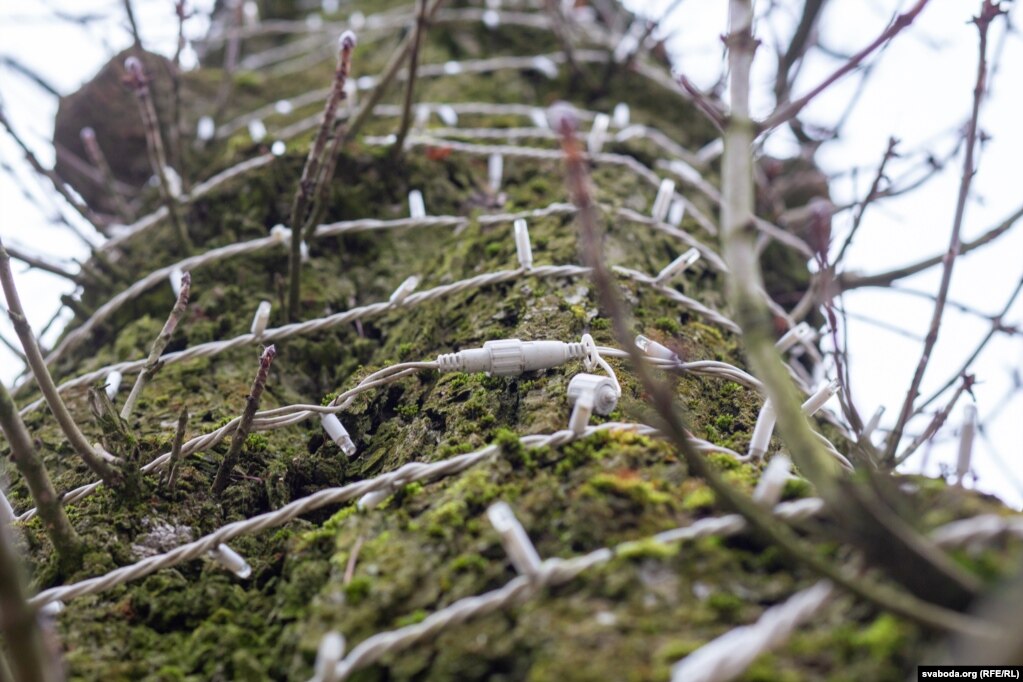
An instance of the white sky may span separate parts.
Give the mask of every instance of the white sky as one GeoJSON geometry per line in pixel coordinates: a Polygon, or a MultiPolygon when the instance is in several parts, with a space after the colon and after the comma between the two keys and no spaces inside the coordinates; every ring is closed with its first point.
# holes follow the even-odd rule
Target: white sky
{"type": "MultiPolygon", "coordinates": [[[[906,156],[927,149],[944,155],[968,118],[977,60],[977,30],[968,22],[980,1],[932,0],[912,28],[886,51],[840,140],[824,146],[817,160],[833,174],[861,167],[859,179],[843,176],[833,184],[833,200],[839,205],[863,196],[891,135],[901,139],[900,149],[906,156]]],[[[11,55],[42,74],[62,92],[72,92],[131,39],[120,21],[99,23],[87,29],[49,20],[52,7],[76,14],[117,9],[121,3],[111,0],[8,0],[0,5],[0,56],[11,55]]],[[[958,158],[921,190],[871,207],[846,261],[848,267],[866,272],[881,271],[944,251],[949,240],[962,160],[958,158]]],[[[980,126],[991,139],[984,147],[962,233],[968,240],[1001,221],[1022,203],[1018,157],[1023,149],[1023,128],[1018,124],[1021,98],[1014,81],[1023,70],[1023,40],[1011,34],[1000,55],[993,93],[984,105],[980,126]]],[[[1019,392],[1002,405],[1023,362],[1023,338],[997,337],[972,370],[977,374],[976,401],[988,438],[976,442],[973,463],[981,489],[995,492],[1015,507],[1023,505],[1023,398],[1019,392]],[[997,410],[998,419],[983,419],[997,410]]],[[[85,256],[84,245],[64,228],[47,222],[55,207],[6,134],[0,132],[0,160],[16,169],[18,184],[0,170],[0,234],[5,240],[57,260],[85,256]],[[18,185],[29,188],[46,212],[25,200],[18,185]]],[[[892,425],[923,344],[867,323],[851,319],[849,333],[854,396],[865,419],[881,404],[888,408],[883,424],[892,425]]],[[[1022,226],[990,247],[958,260],[950,298],[989,313],[999,310],[1023,272],[1023,230],[1022,226]]],[[[726,1],[690,0],[683,2],[667,23],[673,55],[692,80],[709,87],[722,69],[722,51],[718,36],[725,30],[726,1]]],[[[8,68],[0,65],[0,100],[16,128],[46,164],[53,163],[49,143],[57,102],[8,68]]],[[[874,39],[901,3],[896,0],[831,0],[820,25],[824,43],[835,52],[851,53],[874,39]]],[[[990,323],[949,308],[922,388],[925,396],[946,380],[986,332],[990,323]]],[[[849,295],[848,311],[924,335],[932,308],[928,301],[889,291],[867,290],[849,295]]],[[[777,0],[780,8],[771,26],[762,23],[758,32],[764,43],[754,76],[762,95],[754,101],[761,114],[770,110],[775,31],[785,39],[801,1],[777,0]]],[[[34,329],[41,329],[56,309],[60,295],[74,288],[59,278],[33,270],[17,274],[34,329]]],[[[172,0],[134,0],[146,46],[171,51],[176,24],[172,0]]],[[[848,79],[810,105],[803,120],[824,125],[835,122],[855,88],[855,79],[848,79]]],[[[939,437],[926,471],[937,475],[941,464],[954,466],[960,405],[939,437]]],[[[794,90],[797,96],[838,64],[820,56],[801,73],[794,90]]],[[[18,360],[0,345],[0,379],[8,381],[21,370],[18,360]]],[[[939,269],[902,281],[903,286],[936,291],[939,269]]],[[[629,0],[628,5],[659,17],[669,0],[629,0]]],[[[784,132],[770,140],[769,149],[778,155],[792,150],[784,132]]],[[[1018,301],[1005,321],[1023,325],[1023,301],[1018,301]]],[[[188,23],[189,35],[199,36],[206,27],[199,18],[188,23]]],[[[833,229],[838,240],[848,225],[848,216],[841,216],[833,229]]],[[[992,54],[1001,43],[1002,24],[992,31],[992,54]]],[[[8,320],[1,319],[0,334],[14,340],[8,320]]],[[[907,462],[908,470],[920,470],[921,456],[907,462]]],[[[910,426],[915,433],[924,423],[919,419],[910,426]]],[[[64,215],[74,222],[73,211],[63,208],[64,215]]]]}

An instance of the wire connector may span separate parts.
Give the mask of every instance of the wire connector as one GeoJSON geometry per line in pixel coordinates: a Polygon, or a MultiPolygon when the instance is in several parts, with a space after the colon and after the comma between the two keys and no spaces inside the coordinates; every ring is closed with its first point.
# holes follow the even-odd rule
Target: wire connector
{"type": "Polygon", "coordinates": [[[408,196],[409,212],[410,218],[418,220],[426,217],[426,210],[423,196],[420,190],[414,189],[409,192],[408,196]]]}
{"type": "Polygon", "coordinates": [[[488,508],[487,513],[490,522],[500,537],[502,545],[519,575],[533,576],[537,574],[542,562],[535,548],[521,524],[508,504],[503,502],[498,502],[488,508]]]}
{"type": "Polygon", "coordinates": [[[608,129],[610,124],[610,118],[607,114],[601,113],[597,113],[594,119],[587,140],[587,149],[590,155],[601,153],[607,138],[608,129]]]}
{"type": "Polygon", "coordinates": [[[440,355],[437,359],[439,370],[443,372],[459,371],[468,373],[485,372],[493,376],[514,376],[527,372],[552,368],[561,365],[569,360],[582,358],[586,353],[582,343],[568,343],[553,340],[523,341],[516,339],[487,341],[482,348],[467,349],[454,353],[440,355]]]}
{"type": "Polygon", "coordinates": [[[419,285],[420,279],[417,275],[412,275],[405,279],[394,291],[389,298],[389,302],[393,304],[398,304],[405,300],[419,285]]]}
{"type": "Polygon", "coordinates": [[[698,261],[701,256],[698,250],[694,248],[691,248],[676,258],[659,272],[654,279],[654,283],[658,285],[664,285],[672,278],[683,272],[698,261]]]}
{"type": "Polygon", "coordinates": [[[347,456],[351,457],[356,454],[357,449],[350,435],[338,418],[335,414],[328,413],[321,415],[321,424],[331,439],[347,456]]]}
{"type": "Polygon", "coordinates": [[[243,580],[251,576],[252,571],[251,567],[243,557],[225,544],[219,544],[211,553],[220,564],[243,580]]]}
{"type": "Polygon", "coordinates": [[[576,404],[582,396],[591,392],[593,396],[592,408],[596,413],[605,416],[611,413],[617,405],[618,395],[614,383],[609,377],[586,373],[579,373],[572,377],[567,389],[569,404],[576,404]]]}
{"type": "Polygon", "coordinates": [[[123,376],[121,372],[117,370],[113,370],[107,374],[105,381],[105,389],[107,397],[111,400],[116,396],[122,382],[123,376]]]}
{"type": "Polygon", "coordinates": [[[643,335],[637,335],[635,342],[636,346],[647,355],[655,359],[663,360],[679,364],[681,362],[679,356],[669,348],[643,335]]]}
{"type": "Polygon", "coordinates": [[[267,327],[272,307],[271,301],[263,300],[258,305],[251,325],[250,332],[257,340],[262,337],[267,327]]]}
{"type": "Polygon", "coordinates": [[[674,197],[675,185],[674,181],[666,178],[661,182],[652,207],[651,215],[654,221],[659,223],[664,222],[674,197]]]}
{"type": "Polygon", "coordinates": [[[528,229],[528,225],[525,219],[520,218],[515,220],[513,224],[514,236],[518,258],[521,267],[525,270],[530,270],[533,265],[533,259],[530,239],[528,229]]]}

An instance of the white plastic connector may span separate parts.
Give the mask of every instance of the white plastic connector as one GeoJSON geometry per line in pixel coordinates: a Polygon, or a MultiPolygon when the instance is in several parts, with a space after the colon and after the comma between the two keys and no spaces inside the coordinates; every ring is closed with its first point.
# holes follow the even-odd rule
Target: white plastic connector
{"type": "Polygon", "coordinates": [[[364,13],[360,11],[355,11],[350,16],[348,22],[349,27],[354,31],[358,31],[365,27],[366,23],[366,18],[364,13]]]}
{"type": "Polygon", "coordinates": [[[774,456],[763,470],[752,497],[755,501],[768,508],[773,508],[781,499],[785,484],[790,477],[791,461],[788,456],[779,453],[774,456]]]}
{"type": "Polygon", "coordinates": [[[578,436],[581,436],[585,431],[594,410],[595,396],[592,390],[585,390],[574,400],[572,410],[569,421],[569,429],[578,436]]]}
{"type": "Polygon", "coordinates": [[[676,353],[662,344],[643,335],[637,335],[635,339],[636,346],[647,355],[653,358],[668,361],[675,363],[680,363],[680,359],[676,353]]]}
{"type": "Polygon", "coordinates": [[[668,169],[673,173],[677,175],[685,181],[691,184],[702,182],[702,175],[693,167],[689,164],[679,159],[674,159],[668,165],[668,169]]]}
{"type": "Polygon", "coordinates": [[[347,456],[351,457],[356,453],[357,449],[348,432],[335,414],[327,413],[321,415],[321,424],[331,439],[347,456]]]}
{"type": "Polygon", "coordinates": [[[614,108],[612,114],[612,122],[615,128],[620,130],[625,128],[629,125],[631,114],[629,105],[624,102],[619,102],[614,108]]]}
{"type": "Polygon", "coordinates": [[[666,283],[672,278],[682,273],[699,260],[701,256],[698,250],[694,248],[690,248],[662,269],[655,278],[655,284],[662,285],[666,283]]]}
{"type": "Polygon", "coordinates": [[[639,42],[645,30],[645,21],[635,20],[630,26],[626,34],[621,39],[617,45],[613,53],[613,58],[616,63],[622,63],[632,55],[639,47],[639,42]]]}
{"type": "Polygon", "coordinates": [[[319,13],[310,13],[305,18],[305,26],[309,32],[317,32],[323,29],[324,19],[319,13]]]}
{"type": "Polygon", "coordinates": [[[420,104],[415,107],[414,120],[414,127],[418,129],[424,129],[428,126],[431,113],[431,110],[429,106],[425,104],[420,104]]]}
{"type": "Polygon", "coordinates": [[[171,197],[176,200],[180,200],[183,195],[183,184],[180,176],[173,167],[165,165],[163,168],[163,172],[167,185],[167,190],[171,197]]]}
{"type": "Polygon", "coordinates": [[[300,243],[300,262],[305,263],[309,260],[310,254],[308,245],[306,241],[302,240],[300,243]]]}
{"type": "Polygon", "coordinates": [[[751,458],[763,458],[769,447],[770,441],[776,421],[776,414],[770,401],[765,401],[758,415],[751,438],[749,454],[751,458]]]}
{"type": "Polygon", "coordinates": [[[776,343],[776,349],[781,353],[785,353],[799,343],[812,341],[815,332],[807,322],[802,322],[797,325],[786,332],[776,343]]]}
{"type": "Polygon", "coordinates": [[[530,239],[526,220],[520,218],[515,220],[513,224],[514,236],[518,258],[521,267],[526,270],[532,269],[533,263],[533,259],[530,239]]]}
{"type": "Polygon", "coordinates": [[[492,194],[496,194],[500,191],[503,177],[503,156],[500,154],[491,154],[488,158],[488,185],[492,194]]]}
{"type": "Polygon", "coordinates": [[[49,618],[55,618],[65,610],[65,603],[59,600],[53,600],[39,607],[39,613],[43,616],[49,618]]]}
{"type": "Polygon", "coordinates": [[[105,390],[107,397],[112,401],[117,394],[123,380],[123,376],[121,372],[117,370],[112,370],[107,375],[105,381],[105,390]]]}
{"type": "Polygon", "coordinates": [[[421,219],[426,217],[425,203],[421,191],[416,189],[410,191],[408,195],[409,212],[411,219],[421,219]]]}
{"type": "Polygon", "coordinates": [[[550,128],[547,116],[546,111],[539,108],[530,109],[530,118],[534,127],[542,129],[546,129],[550,128]]]}
{"type": "Polygon", "coordinates": [[[653,204],[651,214],[654,221],[659,222],[664,222],[671,203],[674,197],[675,185],[674,181],[667,178],[661,181],[660,185],[653,204]]]}
{"type": "Polygon", "coordinates": [[[420,280],[419,276],[412,275],[405,279],[395,290],[389,298],[389,302],[396,304],[403,301],[418,287],[420,280]]]}
{"type": "Polygon", "coordinates": [[[259,8],[257,3],[253,0],[246,0],[242,7],[244,26],[252,26],[259,23],[259,8]]]}
{"type": "Polygon", "coordinates": [[[344,88],[345,102],[349,112],[350,113],[354,112],[357,107],[358,101],[358,92],[359,88],[357,80],[351,80],[351,79],[345,82],[344,88]]]}
{"type": "Polygon", "coordinates": [[[500,24],[500,13],[494,10],[489,9],[484,11],[482,17],[482,21],[485,26],[490,29],[496,29],[500,24]]]}
{"type": "Polygon", "coordinates": [[[597,154],[601,152],[606,141],[608,129],[610,124],[610,118],[607,114],[601,113],[597,113],[594,119],[587,140],[587,149],[590,154],[597,154]]]}
{"type": "Polygon", "coordinates": [[[225,544],[219,544],[211,553],[220,564],[240,578],[245,579],[251,576],[252,571],[251,567],[243,557],[225,544]]]}
{"type": "Polygon", "coordinates": [[[667,217],[667,221],[669,225],[676,227],[680,226],[685,216],[686,210],[686,203],[681,199],[676,199],[671,202],[667,217]]]}
{"type": "Polygon", "coordinates": [[[443,67],[443,71],[445,75],[457,75],[462,73],[463,69],[461,63],[457,61],[452,60],[444,63],[443,67]]]}
{"type": "Polygon", "coordinates": [[[258,305],[251,325],[250,332],[256,339],[260,339],[263,335],[268,325],[270,315],[272,308],[271,301],[263,300],[258,305]]]}
{"type": "Polygon", "coordinates": [[[332,14],[338,11],[340,6],[340,0],[321,0],[321,10],[325,13],[332,14]]]}
{"type": "Polygon", "coordinates": [[[367,511],[373,509],[379,505],[393,494],[390,489],[383,489],[369,492],[360,497],[356,504],[358,510],[363,511],[367,511]]]}
{"type": "Polygon", "coordinates": [[[287,147],[285,141],[277,140],[272,143],[270,150],[273,156],[278,157],[282,156],[286,151],[287,147]]]}
{"type": "Polygon", "coordinates": [[[360,76],[355,82],[358,90],[362,90],[365,91],[374,89],[377,84],[377,79],[373,76],[360,76]]]}
{"type": "Polygon", "coordinates": [[[335,670],[345,654],[346,645],[345,638],[339,633],[335,631],[329,631],[320,641],[317,651],[312,682],[339,682],[335,670]]]}
{"type": "Polygon", "coordinates": [[[208,141],[214,138],[216,127],[213,117],[208,116],[202,116],[197,122],[196,137],[201,141],[208,141]]]}
{"type": "Polygon", "coordinates": [[[632,124],[621,129],[615,136],[615,141],[620,142],[624,142],[631,139],[644,136],[647,130],[645,126],[641,124],[632,124]]]}
{"type": "Polygon", "coordinates": [[[977,424],[977,409],[974,403],[967,403],[963,409],[963,419],[961,429],[956,471],[957,485],[962,486],[963,482],[971,467],[972,450],[977,424]]]}
{"type": "Polygon", "coordinates": [[[532,63],[532,68],[541,73],[548,78],[554,80],[558,75],[558,67],[556,63],[548,57],[544,56],[538,56],[533,58],[532,63]]]}
{"type": "Polygon", "coordinates": [[[181,288],[181,280],[184,273],[180,268],[173,268],[168,277],[169,282],[176,300],[180,294],[181,288]]]}
{"type": "Polygon", "coordinates": [[[486,372],[493,376],[514,376],[526,372],[542,370],[558,366],[572,359],[582,358],[586,353],[582,343],[568,343],[552,340],[528,341],[524,342],[518,339],[487,341],[482,348],[466,349],[458,352],[437,356],[438,369],[443,372],[457,371],[469,373],[486,372]]]}
{"type": "Polygon", "coordinates": [[[533,576],[538,572],[542,562],[536,550],[524,529],[515,516],[511,508],[505,502],[498,502],[487,509],[488,518],[500,537],[502,545],[516,570],[521,575],[533,576]]]}
{"type": "Polygon", "coordinates": [[[606,416],[615,409],[619,397],[614,383],[609,377],[585,373],[579,373],[574,376],[569,383],[567,390],[568,399],[570,404],[575,405],[583,395],[592,394],[592,402],[591,409],[598,414],[606,416]]]}
{"type": "Polygon", "coordinates": [[[121,460],[105,449],[102,444],[98,442],[93,442],[92,447],[95,454],[104,460],[112,464],[117,464],[121,463],[121,460]]]}
{"type": "Polygon", "coordinates": [[[697,160],[702,164],[707,164],[719,157],[723,153],[724,145],[723,138],[718,138],[703,146],[697,153],[697,160]]]}
{"type": "Polygon", "coordinates": [[[436,114],[443,124],[448,127],[454,127],[458,125],[459,119],[457,112],[452,106],[445,104],[437,107],[436,114]]]}
{"type": "Polygon", "coordinates": [[[270,229],[270,236],[274,238],[275,242],[280,244],[289,245],[291,240],[292,230],[282,224],[277,224],[270,229]]]}
{"type": "Polygon", "coordinates": [[[865,439],[869,439],[877,428],[884,413],[886,408],[882,405],[877,408],[872,416],[864,426],[862,436],[865,439]]]}
{"type": "Polygon", "coordinates": [[[265,139],[267,133],[267,129],[264,123],[259,119],[254,119],[248,123],[247,130],[253,142],[258,143],[265,139]]]}
{"type": "Polygon", "coordinates": [[[288,115],[294,111],[294,105],[287,99],[281,99],[275,102],[274,107],[275,112],[282,115],[288,115]]]}
{"type": "Polygon", "coordinates": [[[820,388],[805,401],[802,405],[802,410],[806,416],[811,416],[817,413],[840,389],[839,381],[835,380],[820,388]]]}
{"type": "Polygon", "coordinates": [[[0,490],[0,523],[9,525],[14,522],[16,515],[12,506],[1,487],[0,490]]]}

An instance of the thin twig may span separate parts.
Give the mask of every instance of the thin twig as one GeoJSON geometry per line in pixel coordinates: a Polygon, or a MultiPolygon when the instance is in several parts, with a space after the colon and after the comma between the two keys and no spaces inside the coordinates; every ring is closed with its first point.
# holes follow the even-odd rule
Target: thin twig
{"type": "Polygon", "coordinates": [[[759,133],[768,131],[794,118],[815,98],[859,65],[877,49],[892,39],[911,24],[924,8],[930,0],[917,0],[916,4],[907,12],[897,15],[883,32],[871,43],[847,61],[805,95],[794,101],[786,104],[781,104],[759,126],[759,133]]]}
{"type": "Polygon", "coordinates": [[[393,148],[395,156],[400,156],[411,121],[418,65],[420,49],[426,29],[426,18],[427,0],[417,0],[418,7],[417,18],[414,30],[414,35],[409,57],[408,73],[400,123],[393,148]]]}
{"type": "Polygon", "coordinates": [[[937,412],[922,433],[916,437],[910,445],[894,459],[896,467],[911,456],[922,445],[927,442],[937,433],[947,420],[959,399],[964,392],[970,392],[976,378],[972,375],[959,375],[955,378],[961,380],[956,390],[945,406],[937,412]]]}
{"type": "Polygon", "coordinates": [[[46,531],[63,567],[70,569],[80,556],[83,548],[81,540],[70,523],[48,473],[27,429],[19,414],[16,406],[5,386],[0,381],[0,426],[11,448],[11,456],[28,487],[46,531]]]}
{"type": "Polygon", "coordinates": [[[47,368],[43,357],[26,317],[25,312],[15,285],[10,265],[10,257],[0,239],[0,280],[9,308],[8,313],[25,352],[27,361],[49,407],[71,445],[92,471],[108,485],[116,488],[123,477],[98,455],[78,427],[60,396],[54,381],[47,368]]]}
{"type": "Polygon", "coordinates": [[[138,27],[134,13],[131,0],[123,0],[124,8],[132,36],[134,47],[140,50],[142,49],[142,44],[138,27]]]}
{"type": "MultiPolygon", "coordinates": [[[[842,273],[836,280],[839,287],[844,291],[865,287],[887,287],[896,281],[919,273],[944,262],[947,253],[930,257],[913,264],[873,275],[857,275],[849,273],[842,273]]],[[[1000,223],[975,239],[960,244],[958,255],[965,255],[995,240],[1010,230],[1023,216],[1023,206],[1020,206],[1016,211],[1000,223]]]]}
{"type": "Polygon", "coordinates": [[[125,421],[129,419],[135,404],[145,385],[161,368],[160,357],[170,340],[177,325],[184,314],[189,300],[191,281],[190,273],[184,272],[181,277],[180,288],[177,299],[161,331],[152,346],[145,365],[137,377],[131,390],[122,407],[120,418],[125,421]]]}
{"type": "Polygon", "coordinates": [[[944,384],[935,391],[922,403],[915,408],[917,412],[923,410],[956,382],[960,376],[964,376],[969,370],[973,363],[980,355],[987,345],[997,333],[1007,331],[1003,321],[1023,289],[1023,277],[1021,277],[1007,301],[1000,312],[990,318],[991,325],[987,333],[956,373],[944,384]]]}
{"type": "Polygon", "coordinates": [[[182,447],[186,431],[189,414],[187,408],[183,407],[179,415],[177,426],[166,471],[166,478],[168,491],[173,494],[176,485],[180,464],[182,457],[182,447]]]}
{"type": "Polygon", "coordinates": [[[681,72],[676,72],[676,81],[679,85],[690,97],[694,104],[697,108],[719,132],[723,132],[726,121],[726,116],[719,106],[712,102],[704,92],[694,84],[681,72]]]}
{"type": "Polygon", "coordinates": [[[880,196],[881,184],[886,178],[886,168],[889,162],[897,156],[895,149],[898,143],[896,138],[890,136],[886,149],[870,187],[864,199],[857,204],[852,226],[832,263],[832,269],[837,269],[852,242],[860,227],[867,208],[872,202],[880,196]]]}
{"type": "Polygon", "coordinates": [[[10,526],[6,523],[0,523],[0,576],[4,576],[0,583],[0,632],[4,636],[6,657],[14,679],[20,682],[55,682],[62,679],[58,661],[46,649],[35,609],[26,602],[26,588],[21,564],[10,526]]]}
{"type": "Polygon", "coordinates": [[[344,96],[344,89],[350,70],[352,52],[356,44],[355,34],[347,30],[340,38],[336,69],[332,88],[326,100],[322,122],[316,137],[310,148],[292,205],[291,212],[292,244],[289,259],[289,295],[287,313],[292,320],[297,319],[300,296],[301,244],[309,206],[319,190],[320,184],[324,182],[324,176],[321,172],[328,138],[334,127],[337,108],[344,96]]]}
{"type": "Polygon", "coordinates": [[[979,35],[979,55],[971,115],[966,134],[966,145],[959,191],[949,246],[943,260],[942,276],[938,289],[938,294],[922,352],[895,425],[886,443],[885,460],[889,463],[893,463],[905,426],[912,414],[922,381],[938,336],[956,258],[960,255],[961,247],[960,236],[972,182],[976,172],[974,157],[979,129],[980,108],[986,88],[987,68],[987,41],[989,24],[1003,12],[997,3],[984,0],[980,14],[974,19],[979,35]]]}
{"type": "Polygon", "coordinates": [[[80,273],[73,273],[64,269],[60,266],[38,257],[34,256],[15,247],[9,246],[7,250],[9,256],[26,264],[32,267],[64,278],[78,285],[84,285],[84,279],[80,273]]]}
{"type": "Polygon", "coordinates": [[[135,56],[127,58],[124,65],[129,82],[137,97],[140,115],[143,122],[149,155],[154,174],[158,178],[162,197],[170,219],[186,255],[193,250],[193,244],[187,230],[187,226],[181,217],[178,204],[180,187],[172,188],[168,172],[168,166],[161,135],[158,117],[141,61],[135,56]]]}
{"type": "Polygon", "coordinates": [[[125,198],[119,190],[108,161],[97,141],[94,129],[90,127],[83,127],[80,132],[80,137],[89,159],[99,172],[101,180],[100,184],[109,194],[113,202],[119,218],[125,221],[133,220],[133,213],[128,206],[125,198]]]}
{"type": "Polygon", "coordinates": [[[230,483],[230,477],[235,466],[252,424],[253,419],[259,407],[260,400],[265,387],[270,366],[276,355],[276,349],[274,345],[270,345],[264,350],[260,359],[260,365],[246,401],[246,405],[242,414],[241,419],[233,436],[230,447],[218,471],[211,490],[214,495],[220,496],[230,483]]]}

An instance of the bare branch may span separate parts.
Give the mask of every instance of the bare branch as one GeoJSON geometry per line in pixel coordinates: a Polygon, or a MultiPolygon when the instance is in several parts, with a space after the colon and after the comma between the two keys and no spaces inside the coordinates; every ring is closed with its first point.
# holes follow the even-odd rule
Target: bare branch
{"type": "Polygon", "coordinates": [[[160,357],[168,344],[178,323],[183,316],[189,300],[191,281],[190,273],[186,272],[181,275],[181,284],[177,299],[161,331],[152,346],[145,365],[139,374],[120,412],[120,419],[128,420],[139,396],[146,383],[160,370],[160,357]]]}
{"type": "Polygon", "coordinates": [[[11,457],[25,480],[44,526],[63,568],[71,569],[80,556],[83,548],[81,540],[70,523],[48,473],[12,398],[4,385],[0,381],[0,426],[11,448],[11,457]]]}
{"type": "MultiPolygon", "coordinates": [[[[936,255],[913,264],[875,275],[858,275],[847,273],[840,274],[836,281],[838,286],[844,291],[865,287],[887,287],[896,281],[913,275],[943,263],[947,255],[947,254],[936,255]]],[[[1023,218],[1023,204],[1016,211],[1000,223],[975,239],[960,244],[958,255],[965,255],[995,240],[1010,230],[1016,222],[1023,218]]]]}
{"type": "Polygon", "coordinates": [[[393,148],[396,156],[400,156],[411,121],[411,113],[414,97],[417,71],[419,59],[420,48],[426,28],[426,0],[417,0],[418,8],[413,40],[409,56],[408,74],[400,124],[393,148]]]}
{"type": "Polygon", "coordinates": [[[845,63],[805,95],[794,101],[780,106],[759,125],[759,133],[766,132],[794,118],[815,98],[855,68],[876,50],[889,41],[910,25],[925,7],[929,0],[917,0],[916,4],[907,12],[897,15],[883,32],[871,43],[859,52],[855,54],[845,63]]]}
{"type": "Polygon", "coordinates": [[[974,161],[979,125],[980,108],[986,88],[987,68],[987,42],[990,23],[1003,12],[998,5],[990,0],[984,0],[979,16],[974,19],[979,35],[979,55],[976,80],[973,92],[973,103],[970,121],[967,128],[965,153],[959,191],[949,246],[943,260],[943,269],[936,302],[922,352],[895,425],[886,443],[885,460],[893,464],[902,433],[913,411],[914,404],[938,336],[955,261],[961,250],[960,235],[972,181],[976,172],[974,161]]]}
{"type": "Polygon", "coordinates": [[[93,472],[112,488],[116,488],[122,479],[121,475],[97,454],[77,425],[67,409],[47,368],[35,337],[32,332],[14,282],[8,252],[0,239],[0,280],[9,308],[8,313],[24,349],[27,361],[49,407],[72,446],[93,472]]]}
{"type": "Polygon", "coordinates": [[[274,345],[270,345],[263,351],[260,361],[260,365],[246,401],[246,405],[232,439],[229,450],[221,464],[211,489],[213,495],[220,496],[230,483],[230,477],[238,459],[251,427],[254,416],[259,407],[260,400],[264,390],[271,364],[276,356],[277,351],[274,345]]]}

